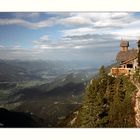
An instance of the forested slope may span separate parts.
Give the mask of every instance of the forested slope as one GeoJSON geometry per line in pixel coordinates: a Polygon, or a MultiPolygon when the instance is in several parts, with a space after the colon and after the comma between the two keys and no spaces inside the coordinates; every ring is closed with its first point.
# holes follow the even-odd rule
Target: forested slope
{"type": "Polygon", "coordinates": [[[135,127],[135,118],[134,103],[135,105],[134,98],[134,93],[136,89],[136,88],[129,79],[129,77],[122,76],[116,77],[117,78],[107,75],[107,74],[104,67],[101,67],[99,74],[99,76],[91,81],[87,87],[85,92],[85,96],[83,100],[83,104],[81,108],[66,119],[61,125],[64,127],[81,127],[88,128],[113,127],[121,127],[126,128],[131,127],[135,127]]]}

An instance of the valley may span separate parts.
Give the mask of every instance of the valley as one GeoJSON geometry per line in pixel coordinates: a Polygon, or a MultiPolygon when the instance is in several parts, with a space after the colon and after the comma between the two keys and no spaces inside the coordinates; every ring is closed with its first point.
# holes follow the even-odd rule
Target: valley
{"type": "Polygon", "coordinates": [[[7,109],[12,111],[21,112],[32,114],[44,120],[44,124],[40,126],[47,127],[59,127],[59,121],[62,121],[64,119],[71,113],[81,106],[81,103],[83,96],[84,91],[87,84],[93,77],[97,72],[97,69],[86,68],[82,68],[75,67],[75,68],[63,62],[37,61],[18,61],[14,60],[4,61],[1,60],[0,65],[0,74],[1,72],[0,79],[0,107],[7,109]]]}

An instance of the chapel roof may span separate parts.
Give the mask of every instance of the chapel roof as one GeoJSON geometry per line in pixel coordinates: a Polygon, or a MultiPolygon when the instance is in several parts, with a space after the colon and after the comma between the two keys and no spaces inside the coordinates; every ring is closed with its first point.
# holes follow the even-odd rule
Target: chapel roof
{"type": "Polygon", "coordinates": [[[125,61],[131,59],[138,57],[137,56],[137,50],[135,49],[130,49],[132,50],[125,51],[121,51],[117,54],[116,58],[117,62],[125,61]]]}

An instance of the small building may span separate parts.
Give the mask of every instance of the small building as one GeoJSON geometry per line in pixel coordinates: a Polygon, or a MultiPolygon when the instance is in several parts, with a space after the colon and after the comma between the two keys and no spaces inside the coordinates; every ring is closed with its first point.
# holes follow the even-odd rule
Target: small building
{"type": "Polygon", "coordinates": [[[127,75],[131,74],[130,75],[135,72],[135,71],[138,67],[138,49],[133,49],[129,50],[128,48],[129,46],[129,42],[126,40],[121,40],[120,46],[121,50],[118,53],[116,57],[116,60],[119,65],[117,66],[119,67],[112,67],[111,72],[111,74],[116,76],[117,75],[127,75]]]}

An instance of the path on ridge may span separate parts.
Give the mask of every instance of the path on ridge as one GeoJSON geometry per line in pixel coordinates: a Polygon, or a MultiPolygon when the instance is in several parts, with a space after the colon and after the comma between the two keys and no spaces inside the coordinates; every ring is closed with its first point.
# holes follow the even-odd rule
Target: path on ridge
{"type": "Polygon", "coordinates": [[[140,128],[140,84],[137,82],[134,83],[133,81],[134,85],[137,87],[137,91],[138,90],[135,96],[135,105],[134,109],[136,113],[135,116],[135,123],[137,128],[140,128]]]}

